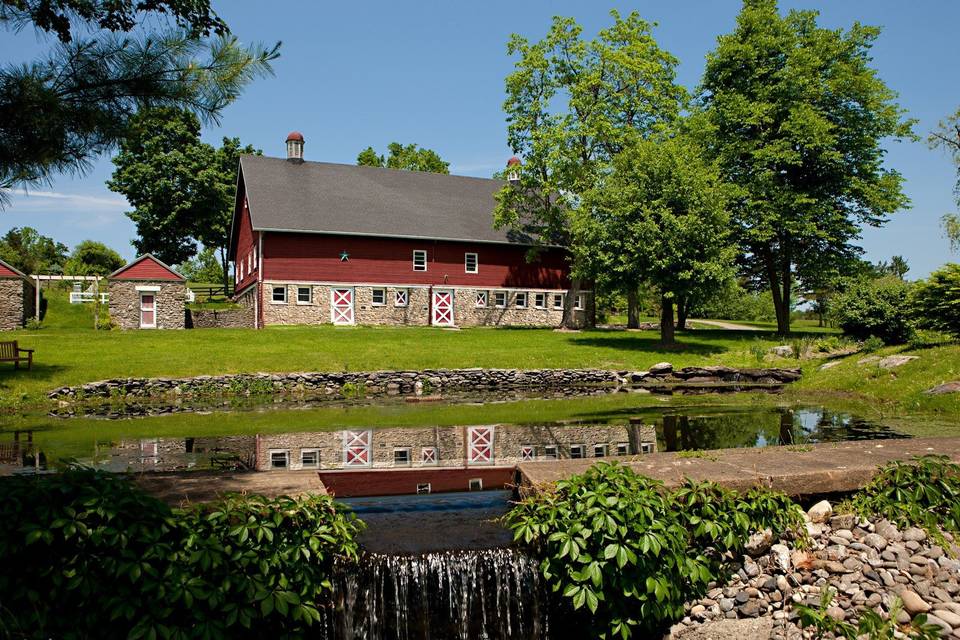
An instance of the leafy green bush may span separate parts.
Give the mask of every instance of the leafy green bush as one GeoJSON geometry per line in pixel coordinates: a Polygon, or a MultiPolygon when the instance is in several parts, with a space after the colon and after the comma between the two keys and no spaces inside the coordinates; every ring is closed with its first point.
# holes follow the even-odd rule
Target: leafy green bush
{"type": "Polygon", "coordinates": [[[2,480],[4,500],[0,504],[0,594],[0,627],[19,637],[101,638],[208,637],[258,637],[302,634],[320,615],[317,607],[329,585],[327,577],[335,557],[356,558],[357,546],[354,537],[362,525],[327,496],[291,498],[228,497],[220,502],[177,511],[138,490],[125,478],[85,469],[37,478],[17,477],[2,480]]]}
{"type": "Polygon", "coordinates": [[[918,326],[945,332],[955,336],[960,336],[960,264],[948,264],[930,274],[929,279],[917,283],[911,293],[910,304],[918,326]]]}
{"type": "Polygon", "coordinates": [[[894,598],[889,615],[881,616],[876,610],[866,609],[862,612],[856,625],[833,618],[827,612],[836,594],[836,590],[828,587],[822,590],[819,607],[813,607],[803,604],[798,604],[794,607],[798,615],[798,622],[801,627],[815,629],[817,638],[822,638],[829,634],[836,638],[843,638],[847,640],[858,640],[863,637],[872,640],[891,640],[904,637],[917,640],[934,640],[940,637],[940,627],[927,622],[927,614],[917,614],[910,622],[906,629],[901,628],[897,620],[899,613],[902,609],[902,601],[898,598],[894,598]]]}
{"type": "Polygon", "coordinates": [[[870,336],[862,342],[861,349],[868,354],[882,349],[885,345],[883,340],[875,336],[870,336]]]}
{"type": "Polygon", "coordinates": [[[943,541],[941,529],[956,534],[960,533],[960,465],[952,462],[948,457],[930,455],[915,458],[908,462],[895,461],[883,467],[871,482],[852,497],[851,504],[854,511],[866,517],[882,516],[901,527],[914,526],[922,528],[937,540],[943,541]]]}
{"type": "Polygon", "coordinates": [[[769,527],[781,534],[781,523],[802,523],[802,513],[784,497],[770,497],[764,492],[750,492],[745,499],[712,483],[688,482],[673,492],[666,491],[661,482],[638,475],[628,467],[615,463],[600,463],[581,474],[557,483],[554,491],[540,492],[519,502],[506,518],[516,540],[526,543],[541,560],[541,570],[550,587],[578,611],[591,613],[581,621],[594,637],[629,637],[641,624],[648,630],[683,616],[683,602],[703,594],[709,582],[720,578],[724,553],[741,551],[751,530],[769,527]],[[768,517],[775,503],[787,511],[777,519],[768,517]],[[762,499],[754,505],[747,501],[762,499]]]}
{"type": "Polygon", "coordinates": [[[912,332],[909,293],[911,285],[895,277],[859,280],[849,284],[843,292],[836,294],[831,302],[831,317],[845,333],[855,338],[863,340],[871,336],[876,336],[888,344],[902,344],[908,340],[912,332]]]}

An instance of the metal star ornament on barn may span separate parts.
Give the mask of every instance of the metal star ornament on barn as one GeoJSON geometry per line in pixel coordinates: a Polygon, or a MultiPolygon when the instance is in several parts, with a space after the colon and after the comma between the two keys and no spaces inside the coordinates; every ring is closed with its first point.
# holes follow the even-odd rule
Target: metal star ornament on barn
{"type": "Polygon", "coordinates": [[[347,251],[342,251],[340,254],[340,261],[343,262],[347,262],[349,259],[349,255],[347,251]]]}

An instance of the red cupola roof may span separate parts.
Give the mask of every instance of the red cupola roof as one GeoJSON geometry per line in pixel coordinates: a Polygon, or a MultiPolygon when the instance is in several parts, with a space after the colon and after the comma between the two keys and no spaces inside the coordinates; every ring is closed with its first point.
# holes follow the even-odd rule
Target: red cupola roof
{"type": "Polygon", "coordinates": [[[287,137],[286,141],[296,141],[303,142],[304,138],[302,134],[298,131],[294,131],[289,133],[287,137]]]}
{"type": "Polygon", "coordinates": [[[507,166],[509,167],[521,164],[521,160],[516,156],[512,156],[507,162],[507,166]]]}

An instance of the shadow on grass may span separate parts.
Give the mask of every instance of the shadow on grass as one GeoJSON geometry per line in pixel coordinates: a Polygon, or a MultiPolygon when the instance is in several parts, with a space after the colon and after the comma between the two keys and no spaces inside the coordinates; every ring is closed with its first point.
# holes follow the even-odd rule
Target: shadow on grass
{"type": "Polygon", "coordinates": [[[27,369],[24,363],[19,369],[15,369],[13,364],[9,363],[0,363],[0,388],[8,388],[13,384],[35,381],[48,381],[61,375],[68,367],[57,365],[39,363],[35,360],[31,369],[27,369]]]}
{"type": "Polygon", "coordinates": [[[683,340],[671,345],[665,345],[656,337],[649,337],[633,333],[619,332],[592,332],[588,334],[570,337],[569,342],[574,345],[633,351],[667,355],[677,353],[687,353],[699,355],[713,355],[726,352],[729,348],[720,344],[712,344],[707,342],[683,340]]]}

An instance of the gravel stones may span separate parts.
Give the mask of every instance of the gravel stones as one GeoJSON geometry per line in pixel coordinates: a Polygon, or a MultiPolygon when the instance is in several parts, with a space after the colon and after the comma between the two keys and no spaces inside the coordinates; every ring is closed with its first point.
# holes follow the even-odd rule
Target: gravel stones
{"type": "Polygon", "coordinates": [[[812,506],[807,513],[807,515],[812,522],[818,524],[826,522],[829,520],[833,512],[830,502],[826,500],[822,500],[822,501],[812,506]]]}
{"type": "Polygon", "coordinates": [[[926,613],[930,611],[931,607],[927,602],[916,593],[909,589],[904,589],[898,594],[903,603],[903,609],[912,616],[922,613],[926,613]]]}

